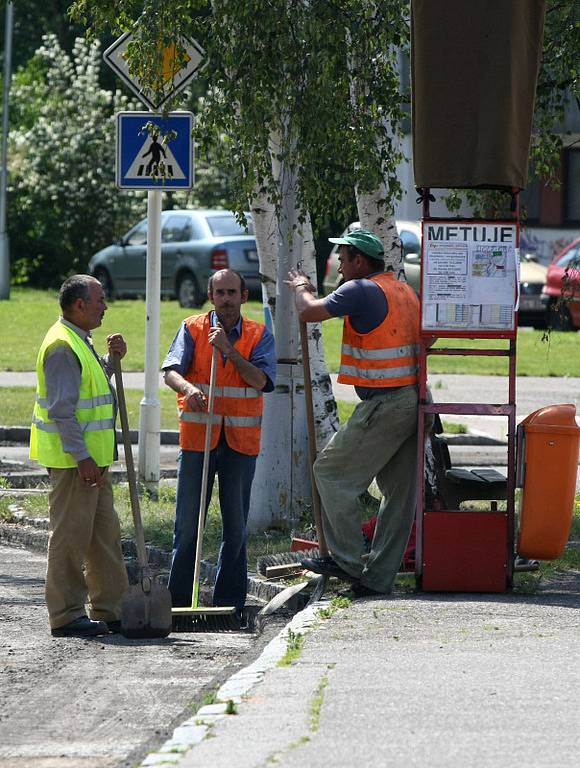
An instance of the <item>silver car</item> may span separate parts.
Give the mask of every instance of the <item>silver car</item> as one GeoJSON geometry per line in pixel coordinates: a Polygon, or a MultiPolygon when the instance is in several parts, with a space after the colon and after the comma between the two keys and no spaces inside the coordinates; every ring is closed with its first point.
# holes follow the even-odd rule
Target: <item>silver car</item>
{"type": "MultiPolygon", "coordinates": [[[[257,249],[250,214],[246,214],[248,225],[247,229],[238,223],[233,212],[222,210],[198,210],[181,209],[162,212],[161,253],[161,296],[177,299],[182,307],[199,307],[206,301],[208,278],[217,270],[227,267],[237,270],[244,278],[252,296],[261,295],[257,249]]],[[[89,261],[88,269],[103,285],[108,298],[145,295],[147,228],[147,219],[143,219],[118,241],[95,254],[89,261]]]]}

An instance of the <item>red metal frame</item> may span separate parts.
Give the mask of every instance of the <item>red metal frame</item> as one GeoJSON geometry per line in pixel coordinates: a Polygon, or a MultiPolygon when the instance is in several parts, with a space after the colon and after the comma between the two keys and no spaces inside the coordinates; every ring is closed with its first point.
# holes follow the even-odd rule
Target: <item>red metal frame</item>
{"type": "MultiPolygon", "coordinates": [[[[419,358],[419,403],[417,482],[417,533],[415,574],[418,586],[429,591],[504,591],[512,586],[515,526],[516,416],[516,356],[517,312],[513,331],[485,332],[446,331],[439,334],[422,331],[419,358]],[[505,513],[493,511],[484,512],[452,510],[425,510],[424,461],[425,419],[426,414],[465,414],[506,416],[508,423],[507,466],[507,508],[505,513]],[[459,403],[427,403],[427,359],[430,355],[499,356],[508,357],[508,402],[503,404],[459,403]],[[509,348],[501,349],[453,348],[430,349],[430,345],[438,337],[481,339],[488,338],[509,339],[509,348]],[[426,530],[428,538],[426,548],[424,537],[426,530]],[[425,563],[425,550],[430,561],[425,563]]],[[[428,189],[423,198],[423,220],[430,220],[428,194],[428,189]]],[[[519,247],[519,207],[516,205],[517,243],[519,247]]]]}

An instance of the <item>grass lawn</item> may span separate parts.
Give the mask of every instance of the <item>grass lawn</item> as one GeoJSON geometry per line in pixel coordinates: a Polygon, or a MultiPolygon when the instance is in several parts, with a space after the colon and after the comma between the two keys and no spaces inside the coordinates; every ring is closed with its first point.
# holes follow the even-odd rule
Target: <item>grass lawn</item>
{"type": "MultiPolygon", "coordinates": [[[[171,550],[175,503],[175,487],[161,484],[159,500],[153,501],[144,493],[141,498],[141,509],[144,525],[146,541],[167,550],[171,550]]],[[[519,592],[533,594],[546,579],[552,578],[559,572],[570,570],[580,570],[580,547],[565,549],[561,557],[554,561],[541,563],[539,572],[515,573],[514,589],[519,592]]],[[[258,556],[290,551],[290,534],[277,531],[267,531],[260,534],[253,534],[248,537],[248,560],[250,570],[254,570],[258,556]]],[[[221,536],[221,523],[216,488],[213,495],[208,515],[204,541],[204,558],[213,562],[217,561],[221,536]]],[[[120,517],[123,537],[133,537],[133,527],[128,486],[118,484],[115,488],[115,505],[120,517]]],[[[19,498],[17,504],[29,517],[46,517],[48,513],[47,495],[37,495],[31,497],[19,498]]],[[[576,494],[570,539],[580,541],[580,494],[576,494]]],[[[10,521],[13,517],[8,507],[15,502],[8,497],[0,497],[0,520],[10,521]]],[[[415,584],[411,576],[400,577],[403,581],[411,579],[410,588],[415,584]]]]}
{"type": "MultiPolygon", "coordinates": [[[[31,420],[35,391],[32,387],[16,387],[2,387],[2,404],[0,408],[0,426],[29,426],[31,420]]],[[[163,385],[158,392],[161,406],[161,429],[168,430],[178,430],[177,418],[176,397],[174,392],[163,385]]],[[[139,425],[140,403],[143,393],[138,390],[125,389],[125,396],[128,413],[128,421],[132,429],[137,429],[139,425]]],[[[347,420],[356,404],[342,401],[337,402],[339,416],[341,423],[347,420]]],[[[118,421],[117,427],[121,429],[118,421]]]]}
{"type": "MultiPolygon", "coordinates": [[[[34,370],[37,351],[46,331],[59,314],[56,292],[14,289],[9,301],[0,302],[0,323],[1,333],[0,370],[11,371],[34,370]]],[[[543,332],[527,329],[518,334],[518,376],[580,376],[580,333],[551,332],[549,341],[543,341],[543,332]]],[[[123,362],[124,369],[130,371],[143,370],[145,351],[145,302],[141,300],[120,300],[110,304],[103,326],[94,332],[97,351],[105,351],[105,337],[110,333],[120,331],[125,335],[128,345],[128,353],[123,362]]],[[[431,357],[429,364],[429,373],[498,374],[507,374],[507,363],[502,359],[486,357],[431,357]]],[[[193,311],[179,307],[176,301],[162,301],[160,308],[160,364],[181,321],[193,311]]],[[[342,328],[342,321],[337,319],[322,323],[327,366],[330,372],[337,372],[342,328]]],[[[249,317],[259,320],[263,317],[261,303],[248,301],[243,312],[249,317]]],[[[437,342],[437,346],[466,346],[469,342],[444,340],[437,342]]],[[[493,346],[494,342],[478,341],[478,346],[493,346]]],[[[494,344],[504,346],[508,343],[499,341],[494,344]]],[[[209,302],[203,309],[210,308],[209,302]]]]}
{"type": "MultiPolygon", "coordinates": [[[[175,509],[175,487],[171,485],[161,484],[159,490],[159,499],[155,502],[145,493],[140,494],[140,506],[146,541],[167,551],[171,551],[175,509]]],[[[248,561],[250,570],[256,570],[256,559],[260,556],[290,551],[290,534],[275,530],[248,535],[248,561]]],[[[217,562],[221,540],[221,518],[219,510],[217,482],[208,513],[204,535],[203,555],[208,561],[217,562]]],[[[133,525],[128,485],[114,485],[115,505],[121,524],[123,538],[133,538],[133,525]]],[[[29,517],[44,518],[48,516],[48,503],[47,494],[39,494],[29,497],[16,499],[18,508],[29,517]]],[[[8,497],[0,497],[0,521],[10,521],[14,519],[9,507],[15,503],[15,499],[8,497]]]]}

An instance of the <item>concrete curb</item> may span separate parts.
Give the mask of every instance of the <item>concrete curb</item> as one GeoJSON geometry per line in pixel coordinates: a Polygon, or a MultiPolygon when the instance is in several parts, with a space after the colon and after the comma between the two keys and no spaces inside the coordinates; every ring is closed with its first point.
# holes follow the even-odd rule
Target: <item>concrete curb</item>
{"type": "Polygon", "coordinates": [[[318,621],[317,611],[328,601],[322,600],[298,612],[293,618],[264,649],[259,657],[251,664],[235,673],[221,686],[216,695],[216,703],[202,707],[191,717],[175,729],[171,738],[164,743],[158,750],[149,754],[140,765],[140,768],[150,768],[157,765],[166,765],[179,766],[188,752],[205,739],[212,726],[239,711],[250,691],[261,682],[268,671],[276,666],[286,653],[290,635],[306,635],[318,621]]]}
{"type": "MultiPolygon", "coordinates": [[[[41,469],[37,470],[26,469],[22,470],[6,469],[0,475],[10,484],[10,488],[19,489],[33,489],[44,485],[48,486],[48,477],[46,471],[41,469]]],[[[126,470],[111,468],[109,472],[113,484],[127,482],[127,475],[126,470]]],[[[176,479],[177,475],[177,469],[160,468],[160,479],[176,479]]]]}
{"type": "MultiPolygon", "coordinates": [[[[23,444],[28,444],[30,439],[30,427],[20,426],[0,426],[0,442],[23,444]]],[[[162,445],[179,445],[179,432],[176,430],[161,430],[160,435],[162,445]]],[[[138,430],[130,430],[131,444],[138,444],[138,430]]],[[[123,442],[122,433],[118,429],[116,432],[116,443],[122,446],[123,442]]]]}
{"type": "MultiPolygon", "coordinates": [[[[442,435],[449,445],[507,445],[506,441],[497,439],[483,433],[468,433],[464,434],[448,433],[442,435]]],[[[0,426],[0,443],[28,444],[30,436],[30,428],[22,426],[0,426]]],[[[160,441],[162,445],[179,445],[179,432],[176,430],[161,430],[160,435],[160,441]]],[[[138,430],[130,430],[131,444],[138,445],[138,430]]],[[[117,444],[122,445],[122,433],[117,429],[117,444]]]]}

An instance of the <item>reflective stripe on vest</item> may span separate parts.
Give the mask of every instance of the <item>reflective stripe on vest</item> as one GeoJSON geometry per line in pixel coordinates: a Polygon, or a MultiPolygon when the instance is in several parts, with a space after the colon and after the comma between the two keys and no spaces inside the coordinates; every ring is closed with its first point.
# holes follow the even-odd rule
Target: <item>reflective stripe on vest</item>
{"type": "MultiPolygon", "coordinates": [[[[218,414],[214,414],[212,420],[212,425],[221,425],[222,421],[226,426],[243,427],[259,427],[261,424],[261,416],[225,416],[218,414]]],[[[186,422],[191,422],[201,424],[207,424],[208,420],[208,413],[185,411],[179,411],[179,419],[186,422]]]]}
{"type": "Polygon", "coordinates": [[[81,379],[78,400],[75,409],[75,416],[83,434],[86,447],[90,455],[100,467],[110,466],[114,459],[115,442],[114,419],[114,398],[107,378],[98,359],[83,338],[67,325],[59,321],[48,330],[38,354],[36,370],[37,376],[37,390],[30,436],[30,456],[46,467],[61,468],[77,468],[77,460],[64,449],[57,424],[49,417],[44,367],[46,352],[55,344],[65,344],[72,350],[80,365],[81,379]]]}
{"type": "MultiPolygon", "coordinates": [[[[84,409],[91,409],[103,405],[113,404],[113,398],[110,392],[107,394],[91,398],[79,399],[76,406],[77,410],[84,409]]],[[[37,396],[36,401],[41,408],[48,409],[48,401],[44,398],[37,396]]]]}
{"type": "MultiPolygon", "coordinates": [[[[103,419],[86,422],[78,422],[82,432],[93,432],[103,430],[109,430],[114,428],[114,422],[112,418],[110,419],[103,419]]],[[[45,422],[33,415],[32,423],[36,426],[37,429],[50,433],[57,433],[59,432],[57,424],[53,422],[45,422]]]]}
{"type": "Polygon", "coordinates": [[[364,387],[397,387],[415,384],[418,379],[419,329],[419,304],[416,295],[408,285],[398,282],[392,273],[382,273],[366,279],[376,284],[384,293],[388,306],[388,313],[380,325],[371,331],[364,333],[357,332],[353,327],[349,318],[345,316],[338,382],[364,387]]]}
{"type": "Polygon", "coordinates": [[[416,357],[419,351],[419,345],[409,345],[401,347],[378,349],[365,349],[351,346],[347,344],[343,344],[341,350],[343,354],[363,360],[391,360],[401,358],[416,357]]]}
{"type": "Polygon", "coordinates": [[[357,377],[367,379],[371,381],[397,379],[418,374],[418,365],[392,368],[365,369],[352,366],[340,365],[339,374],[347,376],[357,377]]]}
{"type": "MultiPolygon", "coordinates": [[[[205,412],[198,412],[179,410],[179,419],[182,421],[203,424],[208,424],[208,414],[205,412]]],[[[213,413],[212,424],[221,425],[223,418],[221,415],[213,413]]]]}
{"type": "MultiPolygon", "coordinates": [[[[223,428],[229,447],[238,452],[254,456],[259,453],[263,402],[262,393],[248,386],[231,361],[224,361],[222,355],[218,353],[217,362],[214,413],[212,422],[211,449],[216,448],[223,428]]],[[[208,341],[211,313],[186,318],[185,323],[193,339],[195,351],[191,365],[184,378],[207,396],[209,395],[209,380],[213,348],[208,341]]],[[[180,445],[183,450],[203,451],[204,447],[207,413],[190,411],[186,397],[178,393],[177,398],[179,415],[180,445]]],[[[264,331],[264,326],[252,320],[242,319],[241,335],[235,342],[235,348],[245,359],[249,360],[264,331]]]]}
{"type": "MultiPolygon", "coordinates": [[[[225,386],[223,387],[215,386],[214,391],[216,397],[245,398],[252,398],[261,397],[261,392],[251,387],[241,387],[225,386]]],[[[209,384],[193,382],[193,386],[201,390],[205,395],[209,395],[209,384]]]]}

